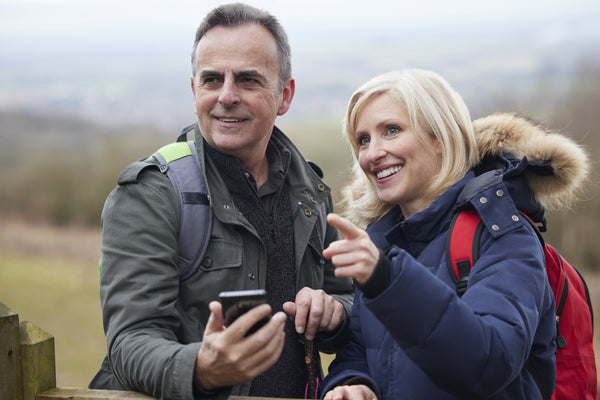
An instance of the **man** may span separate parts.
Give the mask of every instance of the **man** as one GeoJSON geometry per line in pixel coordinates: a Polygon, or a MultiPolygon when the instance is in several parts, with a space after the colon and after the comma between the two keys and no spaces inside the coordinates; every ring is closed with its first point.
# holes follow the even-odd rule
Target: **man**
{"type": "Polygon", "coordinates": [[[323,239],[318,216],[333,209],[329,190],[290,141],[274,124],[277,116],[287,113],[294,95],[289,46],[285,33],[273,15],[242,4],[220,6],[208,14],[198,29],[192,53],[192,86],[194,109],[198,119],[195,141],[202,173],[206,179],[213,216],[213,226],[206,255],[192,276],[181,281],[177,267],[178,253],[179,203],[169,179],[159,171],[155,160],[131,164],[119,178],[119,184],[106,201],[102,219],[103,227],[101,297],[108,352],[100,371],[89,386],[93,388],[136,390],[164,399],[223,398],[232,395],[303,397],[307,380],[303,340],[314,340],[317,350],[333,351],[343,338],[352,302],[351,281],[335,278],[333,265],[322,257],[323,246],[337,239],[337,232],[329,226],[323,239]],[[269,305],[255,307],[225,329],[221,305],[216,301],[219,291],[266,288],[269,305]],[[252,326],[273,311],[270,321],[255,333],[245,336],[252,326]]]}

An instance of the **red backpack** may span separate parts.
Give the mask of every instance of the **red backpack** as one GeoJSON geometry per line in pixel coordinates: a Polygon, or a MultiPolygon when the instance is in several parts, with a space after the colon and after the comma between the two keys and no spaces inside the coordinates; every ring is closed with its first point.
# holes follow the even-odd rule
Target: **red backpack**
{"type": "MultiPolygon", "coordinates": [[[[543,240],[538,226],[523,214],[534,228],[542,244],[545,257],[545,265],[549,282],[555,297],[556,305],[556,386],[553,393],[549,393],[540,386],[543,396],[555,400],[569,399],[588,400],[596,400],[597,392],[597,380],[593,341],[593,312],[587,286],[583,278],[575,268],[570,264],[550,245],[543,240]]],[[[457,291],[460,297],[466,291],[470,270],[478,259],[480,235],[484,228],[480,217],[474,209],[466,209],[455,214],[451,224],[446,247],[448,258],[448,268],[457,286],[457,291]]]]}

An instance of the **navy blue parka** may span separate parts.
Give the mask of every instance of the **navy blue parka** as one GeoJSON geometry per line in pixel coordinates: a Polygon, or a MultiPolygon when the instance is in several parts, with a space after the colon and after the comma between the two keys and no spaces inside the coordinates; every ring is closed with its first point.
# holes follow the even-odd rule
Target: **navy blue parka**
{"type": "Polygon", "coordinates": [[[437,199],[426,209],[404,220],[398,207],[367,228],[367,232],[389,261],[389,285],[373,297],[368,297],[357,288],[351,317],[349,342],[338,352],[323,386],[323,394],[339,384],[365,383],[376,391],[380,399],[457,399],[474,398],[513,399],[541,399],[542,395],[533,375],[542,376],[542,384],[553,389],[555,376],[555,343],[554,298],[546,277],[542,247],[533,228],[519,214],[518,209],[543,215],[542,209],[532,195],[524,175],[526,168],[538,168],[524,159],[514,161],[499,157],[500,167],[478,176],[472,171],[437,199]],[[453,212],[462,207],[475,207],[485,226],[481,239],[479,257],[471,272],[466,293],[460,298],[446,262],[446,242],[453,212]],[[528,361],[536,370],[525,368],[528,361]]]}

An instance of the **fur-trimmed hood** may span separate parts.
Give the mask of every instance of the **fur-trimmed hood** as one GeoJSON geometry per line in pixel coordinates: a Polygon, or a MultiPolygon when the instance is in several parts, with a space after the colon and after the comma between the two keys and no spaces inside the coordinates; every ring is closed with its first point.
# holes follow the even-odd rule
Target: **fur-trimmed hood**
{"type": "Polygon", "coordinates": [[[535,199],[546,209],[554,209],[568,207],[581,189],[589,173],[589,163],[588,156],[583,148],[571,139],[559,133],[551,132],[540,126],[524,118],[511,114],[494,114],[472,122],[476,135],[481,159],[492,156],[502,156],[512,161],[516,161],[526,157],[531,166],[526,172],[528,183],[535,199]],[[546,166],[546,168],[535,168],[540,166],[546,166]]]}

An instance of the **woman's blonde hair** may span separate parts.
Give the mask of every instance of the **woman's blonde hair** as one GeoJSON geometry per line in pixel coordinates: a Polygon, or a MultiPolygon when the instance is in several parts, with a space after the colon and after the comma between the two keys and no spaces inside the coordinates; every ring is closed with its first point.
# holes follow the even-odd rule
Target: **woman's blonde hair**
{"type": "MultiPolygon", "coordinates": [[[[345,215],[356,224],[363,227],[379,219],[393,208],[397,204],[389,204],[382,201],[358,163],[358,144],[354,136],[359,114],[363,106],[382,94],[388,94],[398,101],[399,105],[406,110],[413,133],[425,132],[440,144],[441,152],[441,169],[427,191],[436,199],[451,186],[463,177],[479,160],[476,140],[468,110],[461,97],[442,77],[431,71],[416,69],[408,69],[387,73],[376,77],[363,84],[350,98],[343,126],[344,133],[352,147],[354,155],[352,168],[353,180],[342,191],[345,215]]],[[[428,147],[428,142],[422,137],[417,137],[428,147]]]]}

